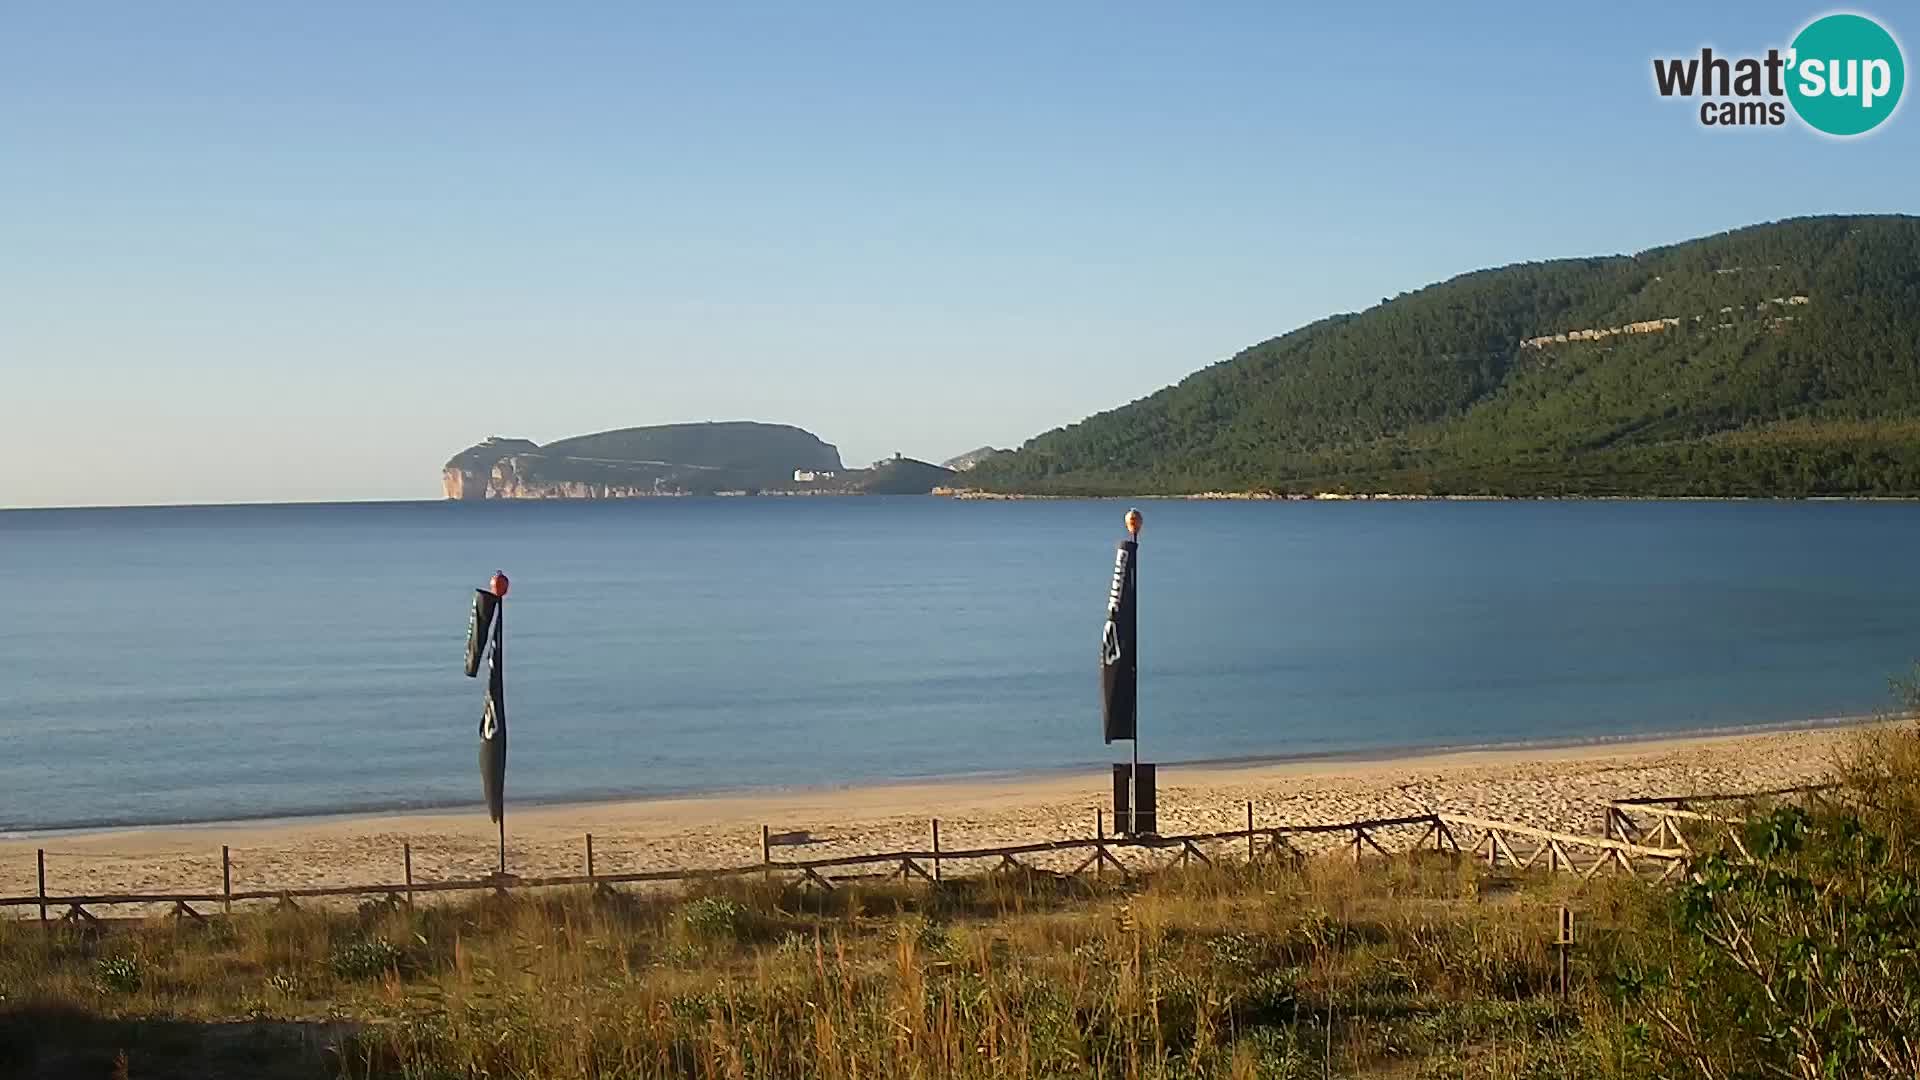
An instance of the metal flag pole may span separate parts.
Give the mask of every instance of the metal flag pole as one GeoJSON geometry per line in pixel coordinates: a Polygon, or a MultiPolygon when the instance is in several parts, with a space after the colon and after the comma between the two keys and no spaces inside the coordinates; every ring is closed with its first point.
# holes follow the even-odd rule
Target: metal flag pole
{"type": "MultiPolygon", "coordinates": [[[[1139,836],[1139,697],[1137,687],[1137,675],[1138,635],[1136,629],[1134,646],[1136,654],[1134,658],[1136,687],[1134,694],[1134,725],[1133,738],[1129,740],[1131,749],[1131,765],[1129,773],[1129,836],[1139,836]]],[[[1132,573],[1134,577],[1134,618],[1136,628],[1138,623],[1138,568],[1139,554],[1137,546],[1143,518],[1138,508],[1130,508],[1124,520],[1130,538],[1136,545],[1133,555],[1132,573]]]]}
{"type": "Polygon", "coordinates": [[[470,633],[468,664],[470,676],[477,666],[476,641],[484,642],[490,637],[492,651],[488,659],[488,685],[481,727],[480,768],[489,814],[497,824],[498,849],[497,875],[507,876],[505,841],[505,799],[504,795],[507,736],[507,713],[505,683],[504,619],[505,601],[510,584],[504,572],[497,571],[476,598],[475,621],[486,625],[477,638],[470,633]]]}
{"type": "Polygon", "coordinates": [[[1136,730],[1136,737],[1130,741],[1132,748],[1132,761],[1129,777],[1129,835],[1137,836],[1139,820],[1138,784],[1139,770],[1138,736],[1136,730]]]}
{"type": "MultiPolygon", "coordinates": [[[[504,683],[504,602],[507,588],[505,575],[497,572],[490,584],[499,600],[496,617],[494,648],[494,663],[498,665],[501,691],[500,697],[504,701],[505,694],[504,683]]],[[[502,796],[498,827],[498,874],[504,877],[506,873],[504,794],[502,796]]]]}
{"type": "Polygon", "coordinates": [[[468,678],[477,677],[485,660],[487,682],[480,726],[479,768],[489,816],[498,826],[498,874],[505,876],[504,782],[506,739],[506,712],[504,678],[504,601],[510,585],[505,573],[496,571],[485,587],[476,589],[472,597],[463,671],[468,678]]]}
{"type": "MultiPolygon", "coordinates": [[[[493,650],[493,659],[497,671],[500,689],[499,702],[503,714],[505,710],[505,684],[504,625],[505,601],[510,583],[503,572],[497,570],[489,582],[489,588],[498,599],[493,650]]],[[[506,874],[504,776],[504,752],[497,780],[499,791],[498,841],[498,872],[503,878],[506,874]]],[[[503,718],[496,737],[500,739],[503,751],[506,732],[503,718]]]]}
{"type": "Polygon", "coordinates": [[[1138,721],[1138,665],[1137,563],[1142,513],[1137,509],[1128,509],[1124,518],[1129,538],[1117,544],[1100,649],[1103,741],[1108,744],[1123,739],[1130,743],[1131,764],[1118,762],[1111,765],[1115,835],[1134,835],[1140,831],[1140,796],[1153,796],[1153,783],[1141,784],[1138,721]]]}

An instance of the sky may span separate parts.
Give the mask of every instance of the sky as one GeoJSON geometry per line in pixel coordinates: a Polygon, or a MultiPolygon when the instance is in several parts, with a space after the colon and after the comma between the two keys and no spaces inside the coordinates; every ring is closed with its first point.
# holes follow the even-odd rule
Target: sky
{"type": "MultiPolygon", "coordinates": [[[[1001,3],[952,4],[86,3],[0,5],[0,506],[434,498],[445,458],[490,434],[549,440],[610,427],[748,418],[805,426],[858,464],[895,452],[936,461],[984,444],[1005,446],[1146,394],[1269,336],[1470,270],[1532,259],[1634,251],[1760,221],[1820,212],[1920,212],[1920,119],[1909,104],[1871,136],[1840,142],[1801,128],[1715,130],[1652,90],[1651,58],[1778,47],[1827,7],[1776,3],[1582,5],[1001,3]]],[[[1920,13],[1886,4],[1855,9],[1920,42],[1920,13]]]]}

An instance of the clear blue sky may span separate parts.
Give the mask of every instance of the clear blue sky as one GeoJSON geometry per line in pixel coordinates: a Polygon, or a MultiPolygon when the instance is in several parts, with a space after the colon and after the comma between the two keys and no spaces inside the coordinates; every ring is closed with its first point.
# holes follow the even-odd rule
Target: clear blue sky
{"type": "MultiPolygon", "coordinates": [[[[488,433],[549,439],[613,426],[744,417],[808,426],[858,464],[894,450],[936,460],[984,443],[1005,445],[1151,391],[1259,339],[1470,269],[1529,259],[1633,250],[1759,221],[1809,213],[1920,210],[1920,120],[1910,103],[1879,133],[1845,144],[1803,130],[1715,131],[1651,91],[1651,57],[1782,45],[1823,7],[1795,4],[1228,4],[693,5],[416,3],[11,3],[0,33],[0,505],[435,497],[440,462],[488,433]]],[[[1863,6],[1904,36],[1912,64],[1920,14],[1863,6]]]]}

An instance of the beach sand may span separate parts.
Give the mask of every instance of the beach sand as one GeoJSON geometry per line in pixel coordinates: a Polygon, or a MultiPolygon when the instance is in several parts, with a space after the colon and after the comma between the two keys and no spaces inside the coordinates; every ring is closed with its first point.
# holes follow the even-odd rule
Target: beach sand
{"type": "MultiPolygon", "coordinates": [[[[1257,825],[1305,824],[1408,815],[1435,809],[1601,836],[1605,803],[1622,797],[1741,792],[1821,780],[1858,726],[1828,727],[1576,746],[1432,753],[1377,760],[1322,760],[1240,765],[1165,765],[1160,774],[1161,833],[1243,829],[1250,800],[1257,825]]],[[[942,850],[1093,835],[1096,811],[1110,805],[1110,779],[1104,773],[888,784],[865,787],[509,808],[509,870],[527,876],[584,873],[586,833],[593,833],[597,873],[758,864],[762,824],[778,832],[805,830],[819,842],[775,849],[775,858],[803,858],[928,847],[930,818],[939,818],[942,850]]],[[[115,830],[0,841],[0,896],[34,895],[36,849],[46,849],[49,894],[74,895],[114,892],[220,892],[220,845],[231,846],[234,890],[401,882],[404,843],[411,843],[415,881],[471,879],[493,871],[496,857],[495,829],[478,807],[472,810],[115,830]]]]}

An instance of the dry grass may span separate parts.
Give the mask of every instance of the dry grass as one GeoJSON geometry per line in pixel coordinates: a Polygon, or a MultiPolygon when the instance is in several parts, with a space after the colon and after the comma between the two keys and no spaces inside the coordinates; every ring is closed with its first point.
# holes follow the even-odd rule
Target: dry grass
{"type": "Polygon", "coordinates": [[[157,921],[93,932],[0,924],[0,1066],[28,1075],[232,1076],[853,1078],[1206,1077],[1606,1075],[1620,1023],[1594,988],[1563,1004],[1552,987],[1554,926],[1562,899],[1583,909],[1588,941],[1581,967],[1604,958],[1611,928],[1639,924],[1650,899],[1636,882],[1594,886],[1576,895],[1545,877],[1488,876],[1472,863],[1431,853],[1356,867],[1339,861],[1168,872],[1135,889],[1005,875],[949,883],[938,891],[903,885],[847,886],[828,894],[757,883],[697,894],[596,895],[580,891],[410,911],[371,905],[357,913],[258,912],[202,924],[157,921]]]}

